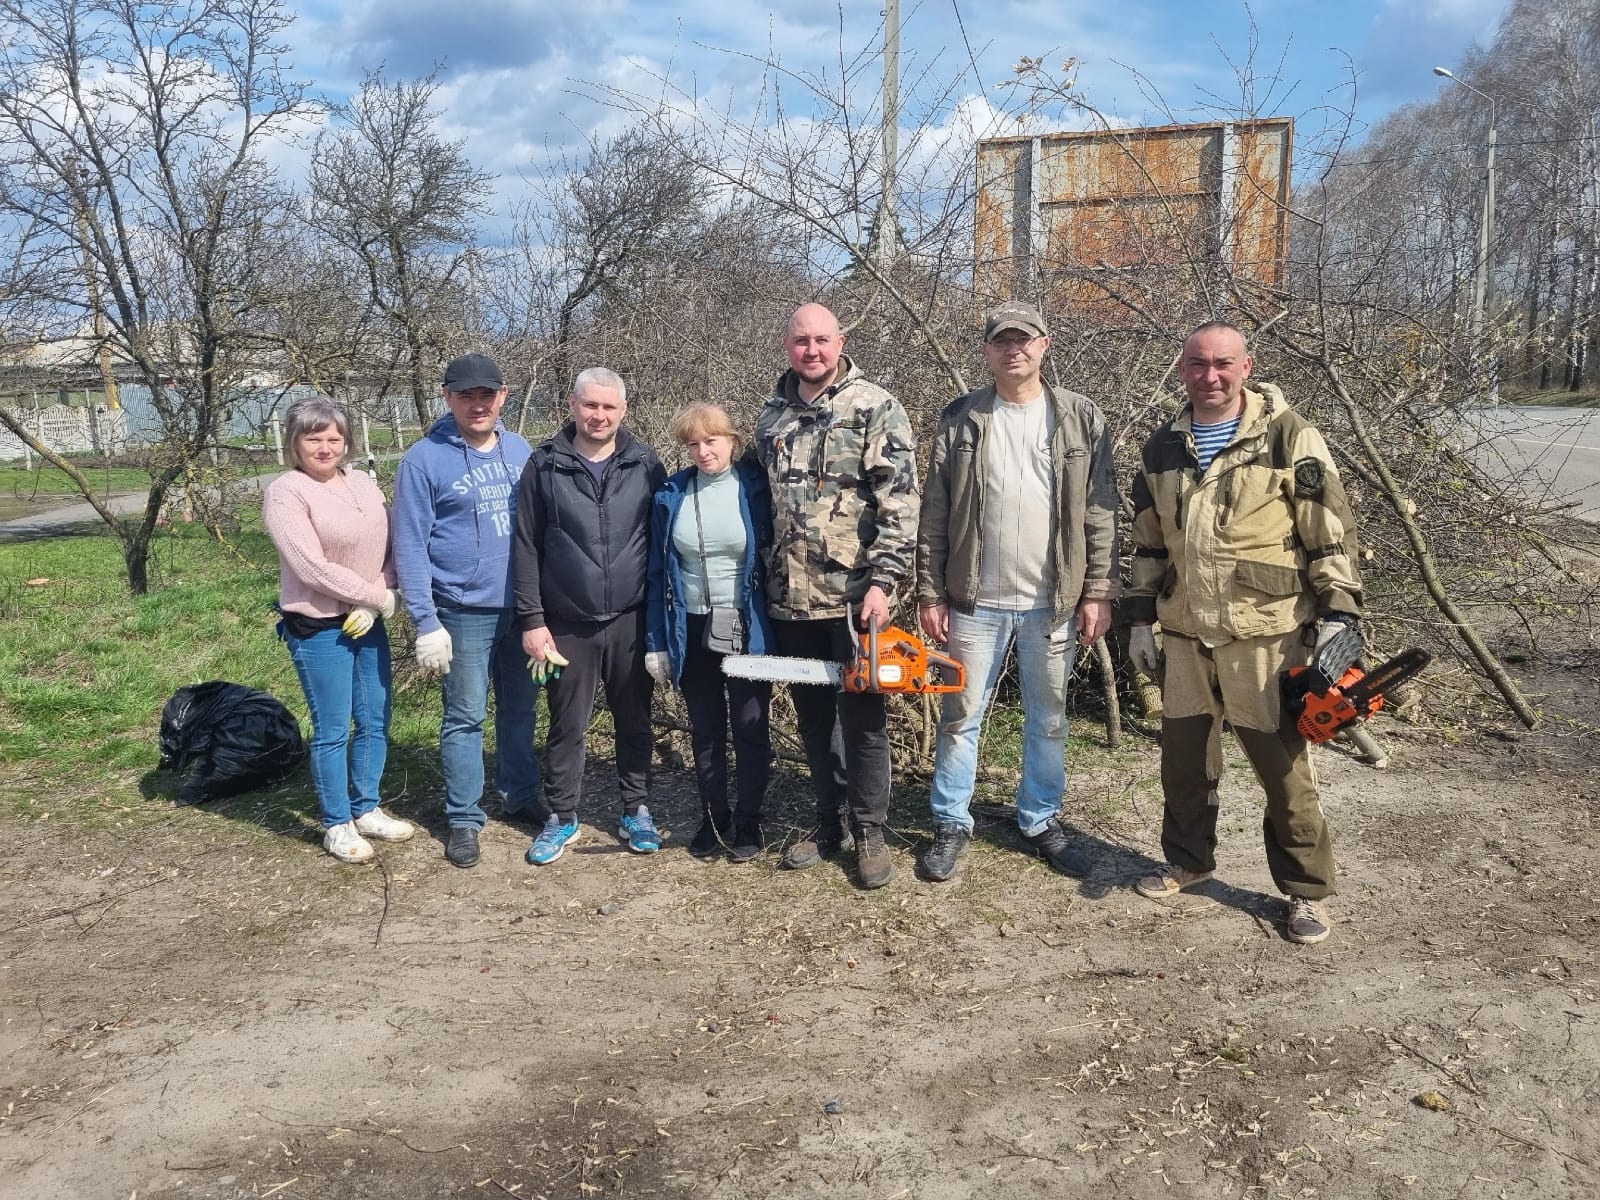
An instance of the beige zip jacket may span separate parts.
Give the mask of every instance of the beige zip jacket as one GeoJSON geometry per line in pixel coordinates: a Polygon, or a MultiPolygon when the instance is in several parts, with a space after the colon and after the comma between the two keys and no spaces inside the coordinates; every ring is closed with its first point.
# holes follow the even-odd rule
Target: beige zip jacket
{"type": "Polygon", "coordinates": [[[1361,614],[1361,592],[1354,525],[1340,477],[1321,433],[1291,409],[1276,386],[1261,383],[1244,391],[1245,405],[1239,430],[1202,476],[1198,473],[1190,406],[1155,431],[1144,446],[1132,486],[1134,559],[1131,584],[1123,604],[1134,624],[1160,622],[1163,628],[1217,646],[1235,639],[1281,635],[1331,613],[1361,614]]]}

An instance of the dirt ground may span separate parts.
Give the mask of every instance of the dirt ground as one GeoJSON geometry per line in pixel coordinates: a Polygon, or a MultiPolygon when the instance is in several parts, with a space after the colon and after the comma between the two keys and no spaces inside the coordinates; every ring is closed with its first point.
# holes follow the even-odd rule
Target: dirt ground
{"type": "MultiPolygon", "coordinates": [[[[341,867],[322,853],[309,829],[269,830],[257,798],[95,830],[59,819],[6,819],[0,889],[0,1196],[97,1198],[760,1197],[1593,1197],[1600,1191],[1595,739],[1558,718],[1534,734],[1482,731],[1467,738],[1377,722],[1393,762],[1379,773],[1332,749],[1317,752],[1343,873],[1333,938],[1309,949],[1286,942],[1260,851],[1257,791],[1237,755],[1227,781],[1220,880],[1175,904],[1144,901],[1126,886],[1159,849],[1154,744],[1075,760],[1067,811],[1096,853],[1092,878],[1070,881],[1020,853],[1009,809],[984,808],[979,841],[957,882],[930,886],[911,874],[928,822],[920,783],[899,788],[895,882],[870,895],[851,886],[849,858],[805,872],[696,862],[681,847],[695,824],[688,776],[662,771],[659,810],[675,837],[657,857],[630,856],[615,842],[603,769],[592,776],[582,840],[548,869],[523,864],[527,832],[491,819],[479,868],[461,872],[443,861],[438,825],[366,868],[341,867]]],[[[437,795],[415,784],[393,810],[437,822],[437,795]]],[[[1544,702],[1548,713],[1595,701],[1586,676],[1544,702]]],[[[777,815],[797,822],[805,801],[790,794],[777,815]]],[[[28,787],[13,768],[0,768],[6,791],[28,787]]]]}

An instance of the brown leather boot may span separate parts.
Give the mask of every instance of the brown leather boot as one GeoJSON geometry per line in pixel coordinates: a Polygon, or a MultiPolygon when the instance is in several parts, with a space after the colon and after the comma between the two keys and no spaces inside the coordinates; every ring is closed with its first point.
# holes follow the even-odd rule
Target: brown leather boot
{"type": "Polygon", "coordinates": [[[866,826],[855,837],[859,886],[868,890],[881,887],[889,882],[893,874],[893,866],[881,826],[866,826]]]}

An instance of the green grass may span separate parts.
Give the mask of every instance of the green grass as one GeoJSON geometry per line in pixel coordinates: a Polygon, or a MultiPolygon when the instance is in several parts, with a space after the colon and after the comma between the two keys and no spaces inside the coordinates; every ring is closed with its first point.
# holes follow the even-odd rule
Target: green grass
{"type": "MultiPolygon", "coordinates": [[[[193,525],[162,531],[151,555],[152,591],[139,599],[128,595],[118,545],[108,536],[71,537],[0,546],[0,763],[0,803],[22,811],[37,812],[39,795],[80,799],[85,809],[165,811],[166,799],[145,800],[140,786],[157,767],[160,709],[181,685],[222,678],[266,690],[284,701],[309,730],[304,700],[286,649],[276,637],[277,561],[257,519],[227,549],[193,525]]],[[[437,691],[398,666],[391,770],[420,783],[436,773],[437,691]]],[[[271,795],[287,816],[316,807],[304,771],[271,795]]]]}
{"type": "MultiPolygon", "coordinates": [[[[76,484],[63,472],[51,466],[38,464],[36,459],[36,466],[30,470],[19,464],[0,466],[0,497],[15,497],[23,499],[42,498],[78,494],[76,484]]],[[[83,467],[83,471],[99,494],[148,491],[150,478],[146,471],[136,468],[83,467]]]]}
{"type": "MultiPolygon", "coordinates": [[[[159,531],[150,558],[152,591],[142,598],[128,596],[119,548],[108,535],[77,536],[0,546],[0,808],[30,814],[49,812],[89,820],[154,820],[169,812],[169,800],[153,789],[161,708],[179,687],[220,678],[263,689],[283,700],[310,732],[304,701],[288,652],[276,636],[277,557],[253,513],[229,545],[218,544],[199,526],[178,524],[159,531]]],[[[438,684],[417,672],[409,657],[410,630],[402,618],[390,627],[395,654],[395,693],[385,797],[403,796],[402,814],[438,814],[438,684]]],[[[979,753],[983,766],[975,801],[1009,804],[1021,762],[1021,711],[1003,702],[992,707],[979,753]]],[[[1130,736],[1128,752],[1106,755],[1099,715],[1084,711],[1074,717],[1069,748],[1069,787],[1078,806],[1089,802],[1088,778],[1074,773],[1090,763],[1121,770],[1141,743],[1130,736]]],[[[253,822],[276,829],[304,824],[317,810],[309,779],[303,770],[282,786],[236,801],[253,822]]],[[[770,816],[806,823],[814,806],[809,779],[802,767],[786,763],[776,778],[770,816]]],[[[928,767],[896,771],[896,817],[919,829],[927,822],[928,767]]],[[[591,753],[608,756],[610,720],[602,705],[591,728],[591,753]]],[[[791,724],[773,730],[785,744],[794,743],[791,724]]]]}

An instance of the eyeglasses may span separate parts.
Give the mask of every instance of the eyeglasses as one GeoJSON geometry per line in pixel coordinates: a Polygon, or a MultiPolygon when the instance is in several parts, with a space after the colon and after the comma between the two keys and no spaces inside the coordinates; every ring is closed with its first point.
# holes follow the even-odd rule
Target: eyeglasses
{"type": "Polygon", "coordinates": [[[1038,336],[998,336],[991,339],[989,344],[1008,350],[1027,348],[1033,341],[1040,340],[1038,336]]]}

